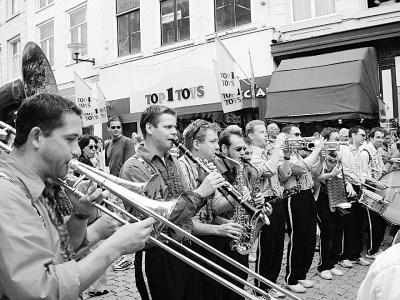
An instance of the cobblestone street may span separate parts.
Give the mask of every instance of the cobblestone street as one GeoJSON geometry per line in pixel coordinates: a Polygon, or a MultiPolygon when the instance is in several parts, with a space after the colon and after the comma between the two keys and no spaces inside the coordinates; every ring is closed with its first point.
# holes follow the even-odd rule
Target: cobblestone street
{"type": "MultiPolygon", "coordinates": [[[[344,271],[344,276],[336,276],[331,280],[322,280],[317,273],[316,269],[318,262],[318,254],[316,251],[310,272],[308,274],[308,279],[315,280],[315,287],[307,290],[307,292],[303,294],[296,294],[301,298],[305,300],[355,300],[359,286],[364,278],[368,271],[368,267],[357,265],[350,269],[337,267],[344,271]]],[[[141,300],[140,296],[135,286],[134,269],[130,269],[125,271],[121,271],[115,272],[110,268],[108,272],[108,288],[110,292],[109,294],[99,297],[90,297],[86,294],[84,299],[103,300],[110,299],[130,299],[141,300]]],[[[278,284],[283,286],[284,282],[283,276],[284,276],[286,264],[286,248],[278,284]]],[[[384,242],[383,249],[386,249],[390,244],[391,239],[387,237],[384,242]]],[[[250,267],[254,268],[254,263],[250,263],[250,267]]],[[[286,239],[285,245],[287,245],[287,241],[286,239]]]]}

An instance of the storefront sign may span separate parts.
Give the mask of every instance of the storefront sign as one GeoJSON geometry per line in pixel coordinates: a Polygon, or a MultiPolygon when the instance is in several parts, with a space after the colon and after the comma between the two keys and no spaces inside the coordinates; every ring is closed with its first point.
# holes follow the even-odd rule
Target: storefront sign
{"type": "Polygon", "coordinates": [[[161,92],[148,94],[145,95],[146,102],[148,105],[159,104],[164,104],[165,102],[182,101],[191,99],[195,99],[203,97],[205,93],[203,84],[195,87],[176,89],[172,87],[168,88],[165,92],[161,92]]]}
{"type": "MultiPolygon", "coordinates": [[[[258,98],[265,98],[266,96],[266,91],[264,91],[261,87],[257,88],[256,86],[255,93],[255,97],[258,98]]],[[[252,98],[251,93],[251,89],[248,89],[243,91],[243,97],[246,99],[250,99],[252,98]]]]}

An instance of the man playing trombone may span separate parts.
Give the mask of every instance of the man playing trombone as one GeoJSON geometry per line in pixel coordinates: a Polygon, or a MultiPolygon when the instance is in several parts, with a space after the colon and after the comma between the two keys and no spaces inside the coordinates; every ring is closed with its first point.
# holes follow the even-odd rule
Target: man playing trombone
{"type": "Polygon", "coordinates": [[[142,249],[150,234],[154,220],[151,218],[139,223],[126,225],[114,233],[96,249],[78,262],[73,259],[73,254],[66,250],[70,249],[77,251],[82,247],[103,238],[102,227],[87,227],[89,217],[95,209],[91,202],[99,198],[102,190],[90,185],[85,195],[79,199],[71,193],[67,193],[74,205],[74,211],[67,219],[66,224],[60,223],[60,203],[52,203],[44,193],[45,181],[49,179],[57,180],[67,175],[69,161],[79,155],[78,137],[82,134],[81,111],[74,103],[57,95],[45,94],[38,94],[24,101],[18,112],[16,120],[16,135],[11,155],[4,152],[0,153],[0,207],[0,299],[78,299],[80,294],[96,279],[105,272],[108,266],[120,255],[133,252],[142,249]]]}
{"type": "MultiPolygon", "coordinates": [[[[225,184],[224,179],[220,174],[213,172],[206,176],[200,185],[195,190],[191,189],[176,160],[169,153],[177,134],[176,126],[177,120],[176,113],[172,109],[159,105],[154,105],[149,107],[141,114],[140,127],[145,142],[143,147],[139,148],[137,153],[124,164],[121,170],[120,177],[135,182],[144,182],[154,175],[158,175],[160,182],[147,191],[147,195],[154,200],[164,201],[178,199],[169,219],[190,233],[193,228],[192,218],[200,207],[205,203],[206,197],[210,196],[218,188],[225,184]]],[[[196,299],[198,295],[198,284],[195,280],[196,271],[169,253],[158,247],[151,247],[140,252],[135,255],[135,267],[136,285],[143,300],[152,299],[196,299]]],[[[170,231],[170,235],[190,247],[190,243],[179,236],[170,231]]]]}

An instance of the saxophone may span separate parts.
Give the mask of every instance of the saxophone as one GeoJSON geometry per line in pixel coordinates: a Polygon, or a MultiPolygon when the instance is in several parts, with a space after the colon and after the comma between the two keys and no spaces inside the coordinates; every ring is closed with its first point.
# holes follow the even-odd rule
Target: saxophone
{"type": "MultiPolygon", "coordinates": [[[[261,227],[266,223],[259,217],[254,218],[249,215],[241,205],[236,204],[234,210],[233,221],[238,224],[242,225],[242,232],[239,238],[231,241],[230,244],[231,250],[237,251],[240,255],[246,255],[250,253],[252,249],[253,245],[258,237],[261,227]]],[[[236,177],[235,182],[235,187],[243,194],[243,188],[245,184],[244,179],[245,171],[245,167],[243,163],[232,159],[228,157],[224,157],[224,158],[233,162],[239,166],[239,170],[236,177]]],[[[259,192],[261,186],[261,182],[255,178],[259,182],[258,191],[257,190],[257,186],[253,186],[251,193],[251,198],[249,202],[253,207],[255,204],[253,200],[255,195],[259,192]]]]}

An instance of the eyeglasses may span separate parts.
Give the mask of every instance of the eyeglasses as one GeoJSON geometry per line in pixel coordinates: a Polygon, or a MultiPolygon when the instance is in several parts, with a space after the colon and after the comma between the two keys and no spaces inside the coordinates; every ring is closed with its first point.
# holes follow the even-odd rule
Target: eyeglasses
{"type": "Polygon", "coordinates": [[[89,149],[93,150],[93,149],[97,150],[98,148],[98,146],[96,145],[89,145],[89,147],[88,145],[89,149]]]}
{"type": "Polygon", "coordinates": [[[121,126],[111,126],[110,128],[114,130],[115,129],[121,129],[121,126]]]}
{"type": "Polygon", "coordinates": [[[246,151],[247,148],[243,146],[235,148],[234,148],[237,152],[246,151]]]}
{"type": "Polygon", "coordinates": [[[302,136],[300,135],[302,134],[298,132],[294,134],[296,137],[302,136]]]}

